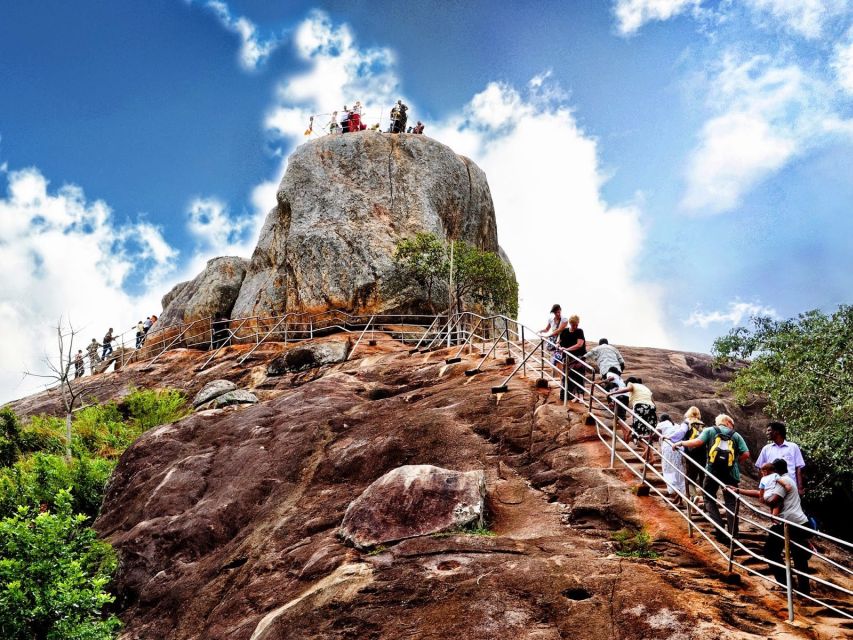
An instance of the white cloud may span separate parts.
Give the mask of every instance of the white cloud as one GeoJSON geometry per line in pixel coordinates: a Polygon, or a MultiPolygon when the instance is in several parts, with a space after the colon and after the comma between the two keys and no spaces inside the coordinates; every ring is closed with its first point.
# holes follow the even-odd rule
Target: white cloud
{"type": "Polygon", "coordinates": [[[836,44],[833,57],[831,61],[831,66],[835,74],[838,85],[841,89],[849,94],[853,95],[853,28],[848,33],[845,40],[836,44]]]}
{"type": "Polygon", "coordinates": [[[819,38],[827,22],[831,19],[844,13],[850,6],[848,0],[746,0],[746,3],[759,21],[770,20],[781,26],[786,30],[810,39],[819,38]]]}
{"type": "Polygon", "coordinates": [[[754,316],[768,316],[772,318],[780,317],[774,308],[759,304],[735,300],[728,303],[726,311],[717,310],[706,312],[697,309],[684,321],[684,325],[698,327],[704,329],[708,328],[711,324],[722,324],[736,326],[754,316]]]}
{"type": "Polygon", "coordinates": [[[622,35],[631,35],[635,33],[643,26],[649,22],[656,21],[665,21],[689,10],[699,7],[701,0],[617,0],[614,10],[617,21],[617,28],[622,35]]]}
{"type": "Polygon", "coordinates": [[[279,47],[285,39],[283,34],[273,35],[265,39],[259,36],[257,25],[244,16],[234,16],[226,2],[219,0],[209,0],[204,4],[215,15],[222,26],[239,37],[241,43],[238,58],[242,67],[249,71],[253,71],[263,64],[273,51],[279,47]]]}
{"type": "MultiPolygon", "coordinates": [[[[490,83],[454,115],[441,122],[427,122],[427,134],[474,160],[486,171],[497,214],[500,240],[514,264],[521,287],[521,321],[543,326],[549,307],[556,301],[582,317],[582,324],[591,335],[607,335],[613,342],[665,346],[671,343],[662,321],[662,287],[636,278],[636,261],[643,248],[642,214],[637,205],[612,206],[602,200],[600,189],[605,179],[599,166],[597,142],[578,127],[563,91],[545,73],[535,76],[523,91],[504,83],[490,83]]],[[[387,112],[398,94],[393,54],[386,49],[360,49],[347,25],[334,26],[326,15],[316,11],[297,29],[294,41],[300,56],[309,63],[305,73],[284,79],[266,122],[271,133],[287,144],[302,141],[309,114],[327,111],[360,100],[365,104],[368,124],[374,122],[380,110],[387,125],[387,112]]],[[[274,184],[268,181],[255,191],[273,204],[274,184]]],[[[410,118],[423,119],[416,105],[409,100],[410,118]]]]}
{"type": "Polygon", "coordinates": [[[5,197],[0,197],[0,274],[0,315],[4,336],[0,344],[0,400],[20,396],[42,385],[43,381],[21,378],[25,369],[37,370],[45,348],[54,343],[52,325],[62,316],[84,331],[81,339],[87,342],[93,337],[100,339],[110,325],[122,333],[140,318],[158,310],[161,280],[172,268],[178,253],[164,240],[159,229],[144,220],[125,224],[117,224],[108,205],[100,200],[88,201],[82,189],[71,184],[50,190],[48,181],[37,168],[29,168],[0,175],[7,183],[5,197]],[[129,295],[122,286],[133,277],[158,294],[129,295]]]}
{"type": "Polygon", "coordinates": [[[686,191],[681,205],[691,212],[719,213],[735,207],[745,193],[762,179],[786,165],[793,157],[818,141],[820,135],[828,131],[820,125],[830,118],[829,101],[822,83],[808,76],[796,65],[775,66],[770,56],[758,55],[741,62],[732,53],[724,56],[720,72],[709,81],[711,106],[718,114],[707,121],[700,131],[698,145],[691,154],[686,171],[686,191]]]}

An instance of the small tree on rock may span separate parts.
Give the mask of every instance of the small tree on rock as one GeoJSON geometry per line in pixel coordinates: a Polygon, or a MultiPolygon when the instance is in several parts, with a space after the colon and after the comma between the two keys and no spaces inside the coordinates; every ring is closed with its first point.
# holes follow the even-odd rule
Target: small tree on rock
{"type": "Polygon", "coordinates": [[[413,238],[399,241],[394,255],[392,272],[386,283],[386,293],[413,301],[427,304],[433,313],[447,309],[452,305],[454,311],[461,311],[472,304],[490,311],[503,313],[514,317],[518,310],[518,285],[511,267],[495,253],[481,250],[464,241],[458,240],[446,243],[431,233],[419,233],[413,238]]]}

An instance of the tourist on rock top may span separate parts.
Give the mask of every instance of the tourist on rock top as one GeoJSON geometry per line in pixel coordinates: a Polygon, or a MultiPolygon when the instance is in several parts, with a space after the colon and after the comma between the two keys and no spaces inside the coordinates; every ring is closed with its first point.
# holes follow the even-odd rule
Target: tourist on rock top
{"type": "Polygon", "coordinates": [[[415,127],[413,128],[412,133],[415,134],[423,134],[424,130],[424,126],[422,122],[418,121],[415,127]]]}
{"type": "Polygon", "coordinates": [[[106,358],[108,354],[112,354],[113,350],[112,343],[114,339],[113,332],[113,328],[109,328],[102,341],[103,350],[101,356],[102,360],[106,358]]]}
{"type": "Polygon", "coordinates": [[[584,360],[589,361],[597,368],[601,377],[604,378],[607,372],[612,368],[617,368],[620,375],[624,370],[625,364],[620,352],[615,347],[611,346],[606,338],[601,338],[597,346],[589,350],[584,357],[584,360]]]}
{"type": "Polygon", "coordinates": [[[802,496],[804,492],[802,470],[806,467],[799,445],[786,440],[787,430],[785,423],[773,421],[767,427],[768,444],[764,446],[759,454],[755,464],[759,466],[777,459],[786,460],[789,477],[795,481],[798,492],[802,496]]]}
{"type": "Polygon", "coordinates": [[[94,337],[87,347],[87,352],[89,359],[90,369],[93,375],[96,364],[100,363],[101,359],[98,353],[100,345],[94,337]]]}
{"type": "Polygon", "coordinates": [[[719,528],[715,530],[715,536],[719,542],[728,543],[728,538],[723,529],[731,536],[738,534],[734,517],[736,498],[732,492],[723,487],[738,487],[740,479],[740,464],[749,459],[748,448],[742,436],[735,431],[733,418],[725,414],[719,414],[714,421],[716,426],[705,428],[697,438],[673,443],[674,448],[688,448],[705,447],[708,453],[707,457],[706,474],[703,487],[705,511],[719,528]],[[721,517],[716,494],[723,488],[723,500],[726,511],[726,523],[721,517]]]}
{"type": "Polygon", "coordinates": [[[141,319],[136,326],[136,341],[135,348],[138,349],[141,347],[144,340],[145,334],[144,322],[141,319]]]}
{"type": "Polygon", "coordinates": [[[85,372],[85,368],[83,354],[82,350],[78,350],[78,351],[74,359],[75,371],[75,379],[83,376],[85,372]]]}
{"type": "MultiPolygon", "coordinates": [[[[583,330],[579,328],[579,318],[576,314],[568,318],[568,327],[562,330],[559,337],[559,351],[563,365],[564,381],[563,388],[568,390],[571,394],[582,396],[584,391],[584,382],[583,371],[585,367],[582,360],[586,353],[586,344],[583,330]]],[[[560,399],[564,399],[562,389],[560,399]]]]}
{"type": "Polygon", "coordinates": [[[340,133],[340,125],[337,118],[338,116],[338,112],[334,111],[331,116],[330,121],[327,126],[330,134],[335,134],[340,133]]]}
{"type": "Polygon", "coordinates": [[[342,133],[347,133],[351,130],[349,128],[350,112],[347,106],[345,104],[343,108],[343,113],[340,124],[342,133]]]}

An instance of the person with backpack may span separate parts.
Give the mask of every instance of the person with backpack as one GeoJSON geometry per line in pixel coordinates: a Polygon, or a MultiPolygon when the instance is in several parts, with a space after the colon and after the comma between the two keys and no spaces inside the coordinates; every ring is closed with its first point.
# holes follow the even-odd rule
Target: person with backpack
{"type": "MultiPolygon", "coordinates": [[[[698,497],[698,489],[702,487],[704,475],[702,471],[706,464],[706,451],[704,447],[697,447],[683,452],[686,459],[683,460],[687,479],[686,488],[698,497]]],[[[699,408],[691,405],[685,413],[682,424],[685,428],[685,434],[681,440],[690,440],[698,438],[705,426],[703,422],[699,408]]]]}
{"type": "Polygon", "coordinates": [[[740,480],[740,464],[749,459],[749,450],[742,436],[735,431],[733,418],[725,414],[719,414],[714,421],[716,426],[704,428],[698,437],[672,444],[673,449],[705,447],[707,453],[706,474],[703,486],[705,498],[704,507],[707,514],[717,526],[714,533],[718,541],[727,543],[729,536],[738,535],[734,518],[734,511],[737,499],[733,492],[724,487],[738,487],[740,480]],[[723,488],[723,499],[727,517],[724,523],[719,510],[717,494],[723,488]],[[728,531],[728,537],[723,531],[728,531]]]}

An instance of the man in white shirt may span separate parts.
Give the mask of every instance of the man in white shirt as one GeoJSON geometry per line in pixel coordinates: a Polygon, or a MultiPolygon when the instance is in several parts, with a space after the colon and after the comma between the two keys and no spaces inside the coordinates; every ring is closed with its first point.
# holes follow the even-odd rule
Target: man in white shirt
{"type": "Polygon", "coordinates": [[[625,364],[620,352],[615,347],[611,346],[606,338],[601,338],[597,346],[589,350],[584,357],[585,360],[592,361],[598,369],[599,373],[602,378],[606,377],[607,372],[614,368],[616,368],[620,374],[624,371],[625,364]]]}
{"type": "Polygon", "coordinates": [[[803,486],[802,469],[806,466],[799,446],[786,440],[786,424],[779,422],[772,422],[768,425],[767,434],[770,441],[763,447],[756,461],[756,467],[760,468],[764,464],[772,462],[778,459],[786,460],[788,471],[788,476],[795,482],[799,495],[803,495],[804,490],[803,486]]]}

